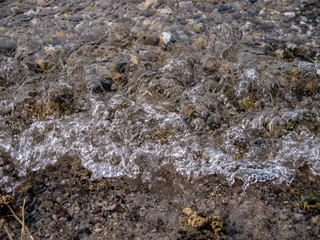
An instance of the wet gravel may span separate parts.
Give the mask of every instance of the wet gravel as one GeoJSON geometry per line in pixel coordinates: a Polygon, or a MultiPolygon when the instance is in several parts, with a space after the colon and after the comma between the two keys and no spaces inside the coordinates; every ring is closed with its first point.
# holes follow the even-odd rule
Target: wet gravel
{"type": "MultiPolygon", "coordinates": [[[[305,178],[310,172],[302,169],[295,181],[290,186],[267,183],[252,185],[244,191],[242,181],[237,182],[230,186],[223,176],[209,176],[193,183],[187,181],[178,186],[172,182],[152,188],[141,182],[123,178],[90,180],[91,173],[82,167],[79,161],[70,158],[66,158],[60,162],[36,173],[30,174],[26,182],[19,188],[15,197],[16,201],[14,205],[17,215],[24,198],[28,199],[25,209],[25,221],[35,239],[184,239],[318,239],[320,231],[319,179],[305,178]],[[185,215],[182,211],[186,208],[190,208],[205,216],[215,215],[220,216],[225,229],[217,235],[201,229],[186,227],[189,223],[183,220],[185,215]]],[[[21,226],[14,220],[6,209],[2,209],[2,214],[9,231],[15,239],[19,238],[21,226]]],[[[8,239],[3,229],[0,235],[1,239],[8,239]]]]}
{"type": "MultiPolygon", "coordinates": [[[[0,194],[14,194],[16,202],[12,205],[16,213],[26,197],[26,223],[35,239],[320,239],[320,169],[319,140],[320,126],[319,104],[320,52],[320,1],[310,0],[285,0],[276,2],[268,0],[228,1],[176,1],[162,0],[130,1],[47,0],[5,1],[0,2],[0,194]],[[224,226],[223,230],[208,227],[212,223],[190,224],[205,219],[219,219],[211,216],[220,216],[224,226]],[[191,220],[184,212],[185,207],[197,213],[191,220]]],[[[7,208],[0,204],[1,218],[15,240],[19,238],[20,226],[10,215],[7,208]]],[[[0,239],[8,239],[3,226],[0,231],[0,239]]]]}

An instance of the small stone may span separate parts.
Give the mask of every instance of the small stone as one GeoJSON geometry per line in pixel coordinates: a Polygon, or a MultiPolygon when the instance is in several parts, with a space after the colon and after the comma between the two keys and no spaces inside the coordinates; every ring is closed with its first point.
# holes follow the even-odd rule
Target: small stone
{"type": "Polygon", "coordinates": [[[304,215],[302,214],[297,214],[299,213],[295,214],[294,213],[294,218],[296,221],[300,221],[303,220],[304,215]]]}
{"type": "Polygon", "coordinates": [[[110,206],[105,209],[107,211],[112,211],[117,210],[115,209],[119,206],[116,204],[114,204],[110,206]]]}
{"type": "Polygon", "coordinates": [[[164,32],[163,31],[161,40],[165,43],[169,43],[171,39],[172,34],[169,32],[164,32]]]}
{"type": "Polygon", "coordinates": [[[97,76],[93,75],[95,76],[90,76],[86,77],[86,82],[87,88],[90,93],[100,93],[111,92],[116,90],[116,87],[114,82],[113,79],[109,78],[103,79],[99,76],[97,76]]]}
{"type": "Polygon", "coordinates": [[[33,56],[26,58],[24,62],[25,66],[31,71],[35,73],[42,73],[43,71],[43,70],[39,64],[38,65],[36,58],[35,60],[33,56]]]}
{"type": "Polygon", "coordinates": [[[261,15],[260,16],[265,14],[265,11],[264,10],[260,10],[259,14],[257,15],[261,15]]]}
{"type": "Polygon", "coordinates": [[[97,228],[94,230],[96,233],[99,233],[103,230],[101,228],[97,228]]]}
{"type": "Polygon", "coordinates": [[[150,34],[150,35],[143,36],[142,39],[142,44],[147,45],[151,45],[155,46],[159,44],[160,40],[161,39],[157,36],[153,35],[150,34]]]}
{"type": "Polygon", "coordinates": [[[74,210],[76,211],[80,211],[80,207],[75,207],[74,210]]]}
{"type": "Polygon", "coordinates": [[[154,62],[158,61],[159,57],[158,55],[151,51],[150,51],[143,53],[143,54],[140,58],[141,61],[147,61],[154,62]]]}
{"type": "Polygon", "coordinates": [[[202,37],[197,38],[194,42],[195,46],[200,50],[205,49],[207,47],[208,43],[206,39],[202,37]]]}
{"type": "Polygon", "coordinates": [[[152,8],[154,8],[158,1],[156,0],[146,0],[146,2],[142,3],[137,6],[139,10],[143,11],[144,10],[152,8]]]}
{"type": "Polygon", "coordinates": [[[312,216],[311,221],[313,224],[317,224],[318,218],[316,215],[315,217],[313,217],[312,216]]]}
{"type": "Polygon", "coordinates": [[[283,50],[281,49],[277,49],[275,52],[276,56],[279,58],[283,58],[283,50]]]}
{"type": "Polygon", "coordinates": [[[96,230],[98,228],[100,228],[102,227],[102,223],[96,223],[95,226],[96,230]]]}
{"type": "Polygon", "coordinates": [[[186,10],[187,9],[191,9],[193,7],[193,3],[190,1],[182,1],[180,2],[179,3],[179,8],[186,10]]]}
{"type": "Polygon", "coordinates": [[[151,24],[151,20],[149,19],[147,19],[143,21],[142,24],[145,25],[150,25],[151,24]]]}
{"type": "Polygon", "coordinates": [[[53,216],[52,214],[52,219],[54,220],[58,220],[58,216],[54,214],[53,216]]]}
{"type": "Polygon", "coordinates": [[[0,54],[4,54],[7,55],[13,52],[14,52],[14,51],[17,47],[17,46],[16,42],[15,42],[8,37],[4,36],[5,37],[0,37],[0,54]]]}
{"type": "Polygon", "coordinates": [[[287,216],[290,217],[294,214],[293,213],[289,211],[289,212],[286,213],[287,216]]]}
{"type": "Polygon", "coordinates": [[[313,13],[313,11],[311,10],[307,10],[303,13],[306,15],[312,15],[313,13]]]}
{"type": "Polygon", "coordinates": [[[278,217],[282,220],[287,220],[288,218],[288,216],[284,214],[282,214],[278,217]]]}
{"type": "Polygon", "coordinates": [[[274,21],[279,21],[281,18],[279,14],[275,14],[271,16],[271,19],[274,21]]]}
{"type": "Polygon", "coordinates": [[[172,13],[172,11],[170,7],[166,7],[162,9],[160,9],[158,10],[159,14],[163,14],[164,15],[172,13]]]}
{"type": "Polygon", "coordinates": [[[203,30],[203,25],[201,24],[193,24],[192,27],[192,31],[196,33],[201,33],[203,30]]]}
{"type": "Polygon", "coordinates": [[[137,56],[132,55],[130,59],[130,60],[133,64],[138,65],[139,61],[138,63],[138,59],[137,56]]]}
{"type": "Polygon", "coordinates": [[[293,12],[286,12],[285,11],[284,16],[291,18],[295,17],[295,13],[293,12]]]}
{"type": "Polygon", "coordinates": [[[43,201],[42,203],[42,207],[46,208],[47,209],[51,209],[52,206],[53,208],[53,202],[51,201],[43,201]]]}
{"type": "Polygon", "coordinates": [[[317,194],[313,193],[309,193],[304,195],[304,199],[308,202],[309,205],[314,205],[318,203],[319,201],[319,196],[317,194]]]}

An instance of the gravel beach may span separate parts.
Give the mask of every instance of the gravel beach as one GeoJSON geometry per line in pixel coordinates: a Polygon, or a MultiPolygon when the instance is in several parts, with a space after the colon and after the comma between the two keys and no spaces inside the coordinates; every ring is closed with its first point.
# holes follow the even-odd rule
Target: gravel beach
{"type": "Polygon", "coordinates": [[[221,0],[202,1],[147,0],[143,1],[67,0],[0,0],[0,239],[122,239],[244,239],[320,239],[320,2],[316,0],[221,0]],[[8,207],[21,219],[24,211],[25,231],[8,207]]]}

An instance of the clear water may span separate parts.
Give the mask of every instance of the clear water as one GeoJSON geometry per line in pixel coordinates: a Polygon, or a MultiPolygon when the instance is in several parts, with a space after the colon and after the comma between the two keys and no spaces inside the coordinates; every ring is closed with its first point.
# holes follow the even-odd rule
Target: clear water
{"type": "MultiPolygon", "coordinates": [[[[92,178],[126,176],[132,178],[140,178],[146,182],[166,181],[171,176],[180,175],[191,181],[210,174],[223,174],[231,184],[236,179],[241,179],[245,185],[268,181],[291,183],[300,167],[307,165],[315,176],[320,174],[319,93],[314,92],[297,96],[296,88],[310,88],[310,82],[314,90],[319,81],[320,64],[299,59],[287,61],[276,56],[264,54],[264,40],[254,44],[244,36],[247,25],[241,27],[230,23],[209,25],[205,35],[207,43],[206,51],[194,45],[185,45],[191,39],[199,36],[185,36],[178,23],[169,29],[159,23],[160,33],[167,31],[180,36],[176,47],[170,52],[164,52],[153,46],[141,45],[138,40],[131,49],[117,47],[115,52],[106,57],[105,45],[95,52],[90,44],[79,47],[66,58],[60,73],[44,73],[30,76],[13,86],[11,95],[2,95],[0,105],[0,187],[10,192],[22,181],[28,170],[38,171],[66,156],[79,159],[84,167],[92,171],[92,178]],[[24,93],[34,89],[42,89],[42,113],[27,117],[29,122],[20,131],[14,132],[8,120],[22,113],[18,107],[27,99],[24,93]],[[112,69],[114,57],[130,62],[126,74],[127,84],[123,86],[119,83],[112,85],[108,91],[94,92],[106,70],[112,69]],[[83,99],[83,109],[77,112],[73,111],[67,114],[59,114],[49,100],[56,93],[78,91],[78,106],[83,99]],[[161,59],[155,65],[146,62],[139,67],[134,64],[138,56],[152,52],[161,59]],[[140,55],[134,55],[139,47],[140,55]]],[[[16,57],[3,57],[1,70],[9,75],[15,74],[16,57]]],[[[84,17],[78,28],[84,28],[90,19],[84,17]]],[[[114,36],[110,32],[109,41],[114,44],[114,36]]],[[[110,22],[104,21],[106,27],[113,26],[110,22]]],[[[56,45],[56,50],[64,47],[56,45]]]]}

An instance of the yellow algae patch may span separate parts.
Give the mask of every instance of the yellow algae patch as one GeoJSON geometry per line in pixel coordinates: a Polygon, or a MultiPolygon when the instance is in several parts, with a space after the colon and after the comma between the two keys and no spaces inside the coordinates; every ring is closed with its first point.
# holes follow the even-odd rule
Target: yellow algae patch
{"type": "Polygon", "coordinates": [[[186,215],[181,216],[180,221],[183,226],[184,230],[188,233],[192,235],[196,234],[207,239],[216,239],[221,235],[223,235],[224,229],[223,223],[220,217],[220,216],[213,215],[209,216],[203,216],[194,211],[190,208],[185,208],[182,212],[186,215]]]}

